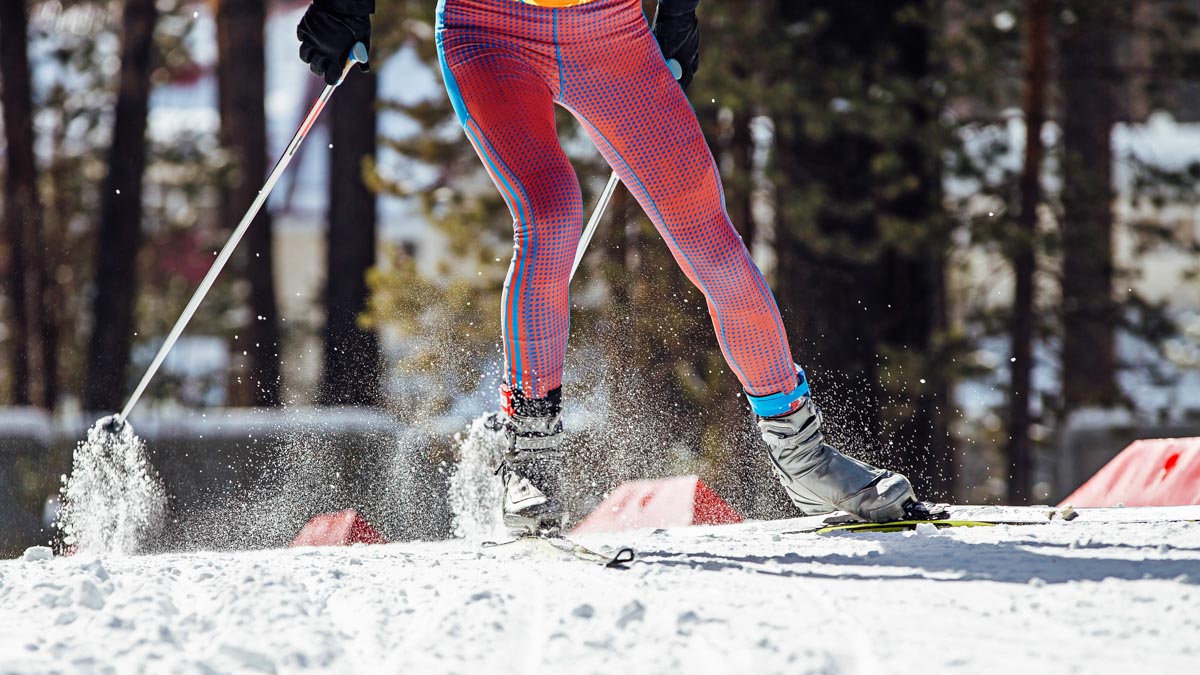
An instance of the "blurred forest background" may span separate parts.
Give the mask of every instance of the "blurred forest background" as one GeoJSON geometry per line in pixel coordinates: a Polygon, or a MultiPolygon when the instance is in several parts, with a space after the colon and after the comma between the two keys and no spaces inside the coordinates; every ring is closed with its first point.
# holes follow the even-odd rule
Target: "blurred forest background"
{"type": "MultiPolygon", "coordinates": [[[[908,472],[923,495],[944,500],[1026,503],[1057,499],[1083,479],[1065,451],[1075,431],[1110,427],[1132,436],[1200,419],[1200,218],[1200,0],[703,0],[701,68],[689,94],[722,171],[730,215],[776,292],[799,361],[809,373],[834,440],[853,454],[908,472]]],[[[294,27],[307,3],[282,0],[7,0],[0,4],[4,178],[0,264],[0,407],[40,414],[69,436],[124,402],[321,85],[296,58],[294,27]]],[[[302,411],[369,407],[432,440],[396,448],[436,467],[454,459],[449,435],[492,406],[499,369],[498,297],[511,253],[511,219],[458,127],[440,82],[434,47],[434,0],[378,0],[370,73],[349,76],[132,421],[254,406],[302,411]]],[[[694,471],[751,515],[780,515],[783,502],[761,457],[738,382],[724,367],[700,294],[687,283],[635,201],[621,188],[573,285],[573,331],[567,373],[567,416],[595,464],[592,484],[599,493],[620,479],[694,471]]],[[[558,129],[577,167],[590,211],[609,171],[568,113],[558,129]]],[[[26,458],[16,479],[41,486],[63,471],[57,462],[26,458]]]]}

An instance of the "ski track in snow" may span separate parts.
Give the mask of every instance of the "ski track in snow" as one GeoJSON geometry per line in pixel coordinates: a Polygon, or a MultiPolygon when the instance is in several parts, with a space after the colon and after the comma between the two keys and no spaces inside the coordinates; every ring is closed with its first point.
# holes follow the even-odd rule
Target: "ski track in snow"
{"type": "Polygon", "coordinates": [[[698,673],[1070,673],[1193,672],[1200,656],[1200,524],[1185,522],[1129,523],[1060,522],[1028,527],[961,528],[934,533],[784,534],[786,525],[778,521],[717,528],[696,528],[580,538],[581,543],[607,551],[618,545],[634,545],[641,558],[624,572],[577,561],[492,553],[468,541],[402,543],[383,546],[95,558],[86,556],[0,561],[0,673],[83,672],[143,672],[698,673]]]}

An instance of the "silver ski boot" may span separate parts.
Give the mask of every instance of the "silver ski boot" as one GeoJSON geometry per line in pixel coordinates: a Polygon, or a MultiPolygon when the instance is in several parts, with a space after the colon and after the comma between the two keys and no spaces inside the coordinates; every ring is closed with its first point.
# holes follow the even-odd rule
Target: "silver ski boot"
{"type": "Polygon", "coordinates": [[[821,428],[822,414],[810,398],[806,395],[798,410],[778,417],[758,418],[758,424],[776,474],[795,506],[806,515],[819,515],[842,509],[866,521],[877,522],[906,519],[914,516],[922,503],[916,501],[910,482],[905,476],[890,471],[878,469],[847,456],[825,443],[821,428]]]}
{"type": "Polygon", "coordinates": [[[506,386],[502,391],[506,403],[496,419],[508,442],[502,461],[496,472],[500,477],[504,487],[502,512],[504,524],[514,536],[558,535],[568,515],[560,499],[563,457],[559,447],[563,432],[559,389],[552,391],[546,399],[527,399],[518,391],[509,391],[506,386]]]}

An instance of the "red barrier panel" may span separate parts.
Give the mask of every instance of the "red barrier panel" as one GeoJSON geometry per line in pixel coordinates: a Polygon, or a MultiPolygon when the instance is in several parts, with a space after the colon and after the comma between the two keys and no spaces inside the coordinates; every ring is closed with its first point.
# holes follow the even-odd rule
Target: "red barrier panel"
{"type": "Polygon", "coordinates": [[[1077,507],[1111,507],[1121,503],[1127,506],[1172,506],[1200,504],[1200,438],[1140,440],[1131,444],[1061,503],[1077,507]]]}
{"type": "Polygon", "coordinates": [[[387,543],[385,538],[379,533],[355,510],[351,509],[340,512],[319,515],[311,519],[302,529],[290,545],[291,547],[310,546],[333,546],[357,544],[380,544],[387,543]]]}
{"type": "Polygon", "coordinates": [[[662,528],[709,524],[726,524],[742,522],[742,518],[722,499],[694,475],[664,479],[626,482],[618,487],[572,531],[577,534],[618,531],[647,528],[662,528]]]}

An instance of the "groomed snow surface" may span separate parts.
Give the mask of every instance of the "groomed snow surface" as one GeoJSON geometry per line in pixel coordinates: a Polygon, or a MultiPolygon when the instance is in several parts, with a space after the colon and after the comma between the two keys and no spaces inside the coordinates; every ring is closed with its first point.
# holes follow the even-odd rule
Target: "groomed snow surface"
{"type": "Polygon", "coordinates": [[[1200,510],[1190,507],[1138,523],[1138,509],[1121,509],[1114,523],[1092,516],[1069,522],[898,533],[796,534],[797,520],[580,538],[597,551],[628,544],[639,551],[639,561],[623,572],[579,561],[485,549],[466,541],[227,553],[203,552],[99,559],[85,555],[47,559],[44,551],[31,550],[23,559],[0,562],[0,673],[81,672],[705,673],[731,672],[793,673],[1124,673],[1195,672],[1200,655],[1200,510]]]}

